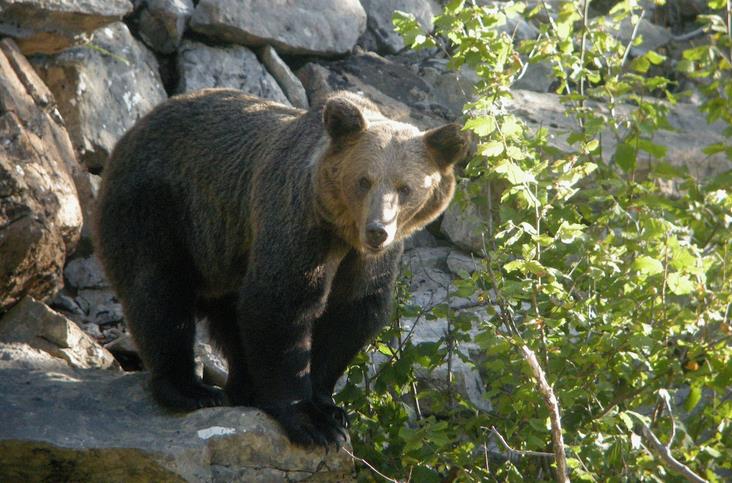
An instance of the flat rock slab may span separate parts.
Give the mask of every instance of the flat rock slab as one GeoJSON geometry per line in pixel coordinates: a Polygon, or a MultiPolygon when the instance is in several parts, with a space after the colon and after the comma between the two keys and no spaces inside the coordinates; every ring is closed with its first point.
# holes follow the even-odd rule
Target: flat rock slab
{"type": "Polygon", "coordinates": [[[193,30],[216,40],[250,46],[273,45],[279,52],[292,54],[338,55],[348,53],[354,46],[366,27],[366,13],[358,0],[291,0],[287,2],[264,0],[200,0],[191,19],[190,25],[193,30]]]}
{"type": "Polygon", "coordinates": [[[0,0],[0,36],[9,36],[15,39],[24,54],[45,53],[55,53],[89,39],[87,35],[96,29],[119,19],[132,11],[132,4],[127,0],[0,0]]]}
{"type": "MultiPolygon", "coordinates": [[[[274,421],[254,408],[212,408],[181,415],[171,414],[156,405],[145,388],[148,376],[144,373],[122,373],[95,369],[31,370],[0,365],[0,389],[0,481],[72,481],[191,481],[202,482],[299,481],[352,481],[353,463],[345,452],[332,450],[328,453],[323,449],[307,451],[291,445],[274,421]]],[[[0,343],[0,362],[7,355],[0,343]]]]}

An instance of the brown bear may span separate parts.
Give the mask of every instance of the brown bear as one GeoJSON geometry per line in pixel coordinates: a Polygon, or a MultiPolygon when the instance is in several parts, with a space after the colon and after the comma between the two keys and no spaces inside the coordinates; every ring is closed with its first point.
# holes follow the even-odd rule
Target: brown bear
{"type": "Polygon", "coordinates": [[[227,403],[260,407],[279,422],[293,443],[304,445],[339,444],[347,439],[345,414],[332,400],[334,385],[354,356],[386,321],[404,238],[436,218],[445,209],[454,192],[453,164],[465,156],[467,144],[459,125],[452,124],[426,131],[385,118],[373,104],[355,95],[340,91],[306,112],[227,89],[209,89],[169,99],[143,118],[119,141],[104,172],[96,226],[97,250],[110,280],[123,305],[129,327],[151,376],[153,396],[164,406],[184,411],[227,403]],[[195,320],[206,319],[212,337],[227,359],[230,373],[224,390],[205,385],[194,375],[195,320]]]}

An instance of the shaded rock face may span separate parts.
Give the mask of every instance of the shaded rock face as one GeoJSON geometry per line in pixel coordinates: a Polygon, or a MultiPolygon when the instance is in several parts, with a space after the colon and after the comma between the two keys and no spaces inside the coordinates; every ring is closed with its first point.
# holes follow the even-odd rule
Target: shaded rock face
{"type": "Polygon", "coordinates": [[[358,0],[291,0],[286,3],[267,0],[200,0],[196,8],[190,23],[192,29],[215,40],[253,46],[269,44],[277,48],[280,52],[292,54],[340,55],[350,51],[366,27],[366,14],[358,0]]]}
{"type": "Polygon", "coordinates": [[[292,446],[275,422],[258,410],[247,408],[212,408],[181,415],[168,413],[155,404],[144,386],[149,383],[143,373],[126,373],[96,369],[73,369],[58,365],[58,359],[20,343],[0,343],[0,422],[0,481],[94,481],[188,481],[192,482],[309,481],[352,481],[353,463],[344,451],[308,451],[292,446]]]}
{"type": "Polygon", "coordinates": [[[122,23],[115,23],[94,32],[94,47],[73,48],[55,56],[36,56],[31,61],[56,98],[61,115],[65,121],[81,162],[94,171],[101,170],[116,142],[136,121],[167,97],[158,70],[158,64],[153,54],[132,36],[126,25],[122,23]]]}
{"type": "Polygon", "coordinates": [[[127,0],[0,0],[0,36],[13,37],[24,54],[46,53],[51,54],[88,40],[90,34],[100,27],[121,19],[132,10],[132,4],[127,0]]]}
{"type": "Polygon", "coordinates": [[[185,40],[181,46],[178,57],[179,82],[177,92],[182,93],[209,87],[226,87],[239,89],[252,95],[274,100],[289,105],[288,99],[276,81],[259,62],[255,54],[245,47],[234,45],[215,48],[199,42],[185,40]]]}
{"type": "Polygon", "coordinates": [[[393,54],[405,48],[404,42],[400,35],[394,31],[392,16],[396,10],[413,14],[421,26],[428,32],[432,30],[432,17],[440,13],[440,6],[432,0],[360,0],[367,14],[367,21],[368,33],[375,43],[373,50],[383,53],[393,54]]]}
{"type": "Polygon", "coordinates": [[[82,215],[72,175],[79,169],[71,142],[56,108],[54,98],[10,39],[0,41],[0,148],[0,312],[4,311],[26,294],[46,300],[62,285],[61,273],[66,255],[74,250],[80,234],[82,215]]]}
{"type": "Polygon", "coordinates": [[[155,51],[164,54],[169,54],[175,52],[181,42],[187,23],[194,11],[193,0],[135,0],[134,2],[138,15],[134,22],[137,31],[145,44],[155,51]]]}

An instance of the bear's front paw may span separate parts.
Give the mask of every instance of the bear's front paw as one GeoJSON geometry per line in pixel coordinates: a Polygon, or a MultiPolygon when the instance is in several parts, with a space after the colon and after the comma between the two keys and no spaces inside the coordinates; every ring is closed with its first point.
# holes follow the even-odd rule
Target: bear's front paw
{"type": "Polygon", "coordinates": [[[339,448],[348,441],[349,437],[345,428],[330,415],[322,410],[312,401],[307,400],[284,405],[261,405],[262,409],[273,417],[283,428],[291,442],[298,445],[307,447],[318,446],[326,446],[334,444],[339,448]]]}
{"type": "Polygon", "coordinates": [[[216,387],[207,385],[199,381],[195,381],[186,383],[176,383],[165,377],[154,377],[151,383],[154,397],[162,405],[170,409],[178,411],[190,411],[207,407],[223,406],[226,402],[226,397],[224,391],[216,387]]]}
{"type": "Polygon", "coordinates": [[[349,420],[346,411],[342,408],[336,405],[334,400],[330,397],[326,396],[315,396],[314,401],[316,405],[320,410],[329,415],[344,428],[350,428],[349,420]]]}

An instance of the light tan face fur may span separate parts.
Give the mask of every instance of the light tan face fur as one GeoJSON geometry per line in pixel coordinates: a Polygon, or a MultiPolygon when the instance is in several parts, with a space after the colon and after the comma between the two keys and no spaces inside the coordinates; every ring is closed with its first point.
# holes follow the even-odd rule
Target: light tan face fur
{"type": "Polygon", "coordinates": [[[340,228],[343,237],[355,248],[364,253],[378,253],[396,241],[404,238],[439,214],[425,218],[425,207],[437,196],[451,198],[454,181],[451,167],[448,172],[440,169],[430,157],[423,135],[418,129],[410,125],[387,121],[372,120],[367,128],[354,142],[335,153],[328,153],[320,167],[319,183],[325,190],[319,188],[319,193],[324,194],[321,200],[333,224],[340,228]],[[376,246],[367,234],[367,227],[380,226],[386,233],[386,239],[376,246]],[[444,176],[449,176],[449,183],[443,182],[444,176]],[[417,222],[414,215],[420,215],[417,222]]]}

